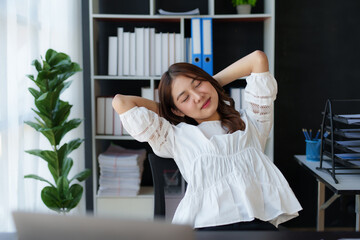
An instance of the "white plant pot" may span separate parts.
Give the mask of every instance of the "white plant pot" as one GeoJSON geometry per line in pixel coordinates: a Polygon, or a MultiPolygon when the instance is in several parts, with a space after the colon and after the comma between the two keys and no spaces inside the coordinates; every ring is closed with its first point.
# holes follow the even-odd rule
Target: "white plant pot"
{"type": "Polygon", "coordinates": [[[250,14],[251,12],[251,5],[249,4],[245,4],[241,5],[237,5],[237,13],[240,14],[250,14]]]}

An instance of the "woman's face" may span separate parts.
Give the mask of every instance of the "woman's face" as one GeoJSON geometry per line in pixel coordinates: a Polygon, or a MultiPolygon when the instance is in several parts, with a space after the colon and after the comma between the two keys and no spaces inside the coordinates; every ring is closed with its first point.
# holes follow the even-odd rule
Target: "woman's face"
{"type": "Polygon", "coordinates": [[[172,83],[172,95],[173,101],[177,109],[172,109],[173,113],[179,116],[183,116],[185,115],[194,119],[199,123],[205,121],[220,120],[220,116],[217,111],[218,103],[218,94],[213,86],[207,81],[202,81],[191,78],[184,76],[177,76],[172,83]]]}

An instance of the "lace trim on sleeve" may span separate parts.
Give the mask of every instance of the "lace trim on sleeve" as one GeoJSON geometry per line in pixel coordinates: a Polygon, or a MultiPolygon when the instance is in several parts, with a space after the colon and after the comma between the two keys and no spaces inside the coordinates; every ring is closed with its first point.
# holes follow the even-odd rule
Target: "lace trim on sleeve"
{"type": "Polygon", "coordinates": [[[172,125],[165,119],[159,116],[155,113],[142,107],[137,107],[130,111],[121,115],[121,119],[124,127],[129,133],[132,136],[137,140],[141,142],[148,142],[155,152],[165,156],[171,157],[172,155],[173,144],[172,139],[172,125]]]}
{"type": "Polygon", "coordinates": [[[163,130],[163,122],[160,121],[159,124],[159,128],[156,129],[154,133],[150,136],[149,141],[152,142],[156,140],[157,142],[158,148],[161,149],[163,145],[167,143],[167,137],[169,133],[168,129],[163,130]]]}
{"type": "Polygon", "coordinates": [[[245,93],[247,96],[247,106],[248,110],[256,116],[256,120],[260,122],[265,122],[269,121],[272,115],[273,109],[273,96],[255,96],[246,90],[245,93]]]}
{"type": "Polygon", "coordinates": [[[153,148],[155,151],[164,152],[165,148],[166,148],[173,145],[172,144],[169,140],[168,136],[171,128],[169,123],[167,122],[164,123],[159,117],[159,121],[155,124],[153,125],[157,125],[157,126],[149,138],[149,143],[153,148]]]}

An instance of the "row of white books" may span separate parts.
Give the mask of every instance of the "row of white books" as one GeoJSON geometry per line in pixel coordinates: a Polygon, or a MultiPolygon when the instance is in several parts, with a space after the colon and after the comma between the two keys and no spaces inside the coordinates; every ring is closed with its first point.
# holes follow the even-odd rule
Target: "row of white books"
{"type": "Polygon", "coordinates": [[[97,106],[96,107],[97,111],[96,112],[96,133],[99,135],[123,135],[125,130],[123,130],[122,124],[119,117],[114,110],[112,106],[112,103],[113,97],[97,97],[96,102],[97,106]]]}
{"type": "Polygon", "coordinates": [[[140,189],[141,180],[143,169],[143,164],[146,157],[146,149],[132,150],[123,148],[117,145],[111,144],[106,151],[100,154],[98,158],[100,171],[99,184],[98,196],[136,196],[140,189]]]}
{"type": "MultiPolygon", "coordinates": [[[[97,97],[96,102],[97,106],[96,107],[97,111],[96,112],[96,134],[99,135],[116,135],[114,136],[128,135],[127,131],[123,127],[119,116],[112,107],[112,103],[113,97],[103,96],[99,96],[101,97],[97,97]]],[[[158,102],[158,90],[152,91],[152,89],[144,86],[141,90],[141,96],[148,99],[154,100],[158,102]]]]}
{"type": "Polygon", "coordinates": [[[109,36],[108,59],[108,75],[127,76],[160,76],[167,70],[169,66],[176,62],[181,62],[183,58],[182,45],[183,42],[181,34],[164,32],[156,33],[154,28],[136,27],[134,32],[124,32],[124,28],[120,27],[117,30],[117,36],[109,36]]]}

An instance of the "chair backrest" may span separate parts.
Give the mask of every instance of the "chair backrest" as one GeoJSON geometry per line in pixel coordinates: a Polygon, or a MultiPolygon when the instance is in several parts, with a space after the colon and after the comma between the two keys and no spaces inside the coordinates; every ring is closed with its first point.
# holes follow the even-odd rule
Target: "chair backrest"
{"type": "Polygon", "coordinates": [[[165,218],[165,194],[164,190],[165,184],[164,175],[164,171],[169,170],[174,170],[178,169],[176,164],[174,160],[169,158],[162,158],[152,153],[151,152],[148,156],[148,157],[150,164],[152,173],[154,189],[154,217],[157,218],[165,218]]]}

